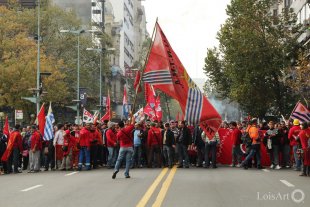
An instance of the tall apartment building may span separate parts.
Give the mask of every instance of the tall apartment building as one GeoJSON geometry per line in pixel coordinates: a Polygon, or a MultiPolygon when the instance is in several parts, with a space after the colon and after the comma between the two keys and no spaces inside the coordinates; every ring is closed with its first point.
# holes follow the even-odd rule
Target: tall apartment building
{"type": "Polygon", "coordinates": [[[282,9],[287,8],[292,9],[293,11],[297,16],[297,24],[301,24],[302,26],[299,32],[301,32],[300,33],[297,40],[299,44],[302,44],[304,48],[308,51],[308,56],[310,56],[310,29],[309,31],[310,23],[310,1],[308,0],[275,0],[275,4],[274,5],[271,9],[273,11],[273,15],[278,15],[281,11],[282,9]]]}

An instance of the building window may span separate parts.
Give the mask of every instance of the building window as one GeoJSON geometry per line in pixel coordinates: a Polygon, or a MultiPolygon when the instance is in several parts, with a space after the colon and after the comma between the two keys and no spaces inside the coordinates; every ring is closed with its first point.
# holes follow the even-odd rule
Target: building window
{"type": "Polygon", "coordinates": [[[101,10],[93,10],[93,14],[101,14],[101,10]]]}
{"type": "Polygon", "coordinates": [[[278,11],[279,10],[275,9],[273,11],[273,17],[277,17],[278,15],[278,11]]]}
{"type": "Polygon", "coordinates": [[[291,0],[284,0],[284,6],[286,7],[290,7],[291,3],[292,3],[291,0]]]}
{"type": "Polygon", "coordinates": [[[96,6],[96,2],[92,2],[92,6],[95,7],[96,6]]]}

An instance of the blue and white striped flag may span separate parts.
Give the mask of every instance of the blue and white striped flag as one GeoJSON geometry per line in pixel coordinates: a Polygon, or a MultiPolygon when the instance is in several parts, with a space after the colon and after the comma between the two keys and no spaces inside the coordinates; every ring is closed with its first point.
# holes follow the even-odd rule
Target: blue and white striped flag
{"type": "Polygon", "coordinates": [[[44,135],[43,139],[47,141],[52,140],[54,137],[53,127],[53,123],[55,122],[54,116],[52,112],[51,103],[50,104],[48,112],[48,115],[46,117],[46,121],[44,131],[44,135]]]}

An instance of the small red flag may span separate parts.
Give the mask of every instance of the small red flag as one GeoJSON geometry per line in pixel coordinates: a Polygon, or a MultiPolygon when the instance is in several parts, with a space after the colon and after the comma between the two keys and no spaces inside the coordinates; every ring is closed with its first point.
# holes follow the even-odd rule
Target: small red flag
{"type": "Polygon", "coordinates": [[[138,93],[142,91],[141,84],[141,80],[140,82],[141,78],[141,73],[139,69],[136,74],[135,80],[134,83],[134,88],[137,94],[138,93]]]}
{"type": "Polygon", "coordinates": [[[155,112],[157,120],[160,121],[162,120],[162,116],[163,116],[160,100],[160,96],[158,95],[156,99],[155,106],[155,112]]]}
{"type": "Polygon", "coordinates": [[[44,103],[43,103],[39,112],[37,116],[38,122],[38,127],[42,137],[44,137],[44,131],[46,120],[45,114],[44,103]]]}
{"type": "Polygon", "coordinates": [[[104,115],[103,116],[100,120],[102,122],[106,121],[104,120],[109,120],[111,119],[111,115],[110,100],[110,95],[108,90],[108,96],[106,102],[106,114],[104,115]]]}

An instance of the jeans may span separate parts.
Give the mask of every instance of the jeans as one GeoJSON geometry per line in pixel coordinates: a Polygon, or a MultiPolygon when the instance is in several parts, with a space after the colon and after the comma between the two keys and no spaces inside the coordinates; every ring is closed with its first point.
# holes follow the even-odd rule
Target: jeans
{"type": "Polygon", "coordinates": [[[41,152],[40,151],[36,151],[34,152],[30,151],[29,154],[30,171],[39,171],[40,169],[40,156],[41,152]]]}
{"type": "Polygon", "coordinates": [[[135,145],[134,148],[133,159],[132,166],[138,166],[138,168],[141,164],[141,161],[142,147],[141,145],[135,145]]]}
{"type": "Polygon", "coordinates": [[[298,156],[297,152],[298,146],[296,145],[294,146],[293,147],[293,151],[294,155],[295,165],[296,169],[300,170],[301,168],[301,160],[298,156]]]}
{"type": "Polygon", "coordinates": [[[272,164],[275,165],[279,165],[279,146],[275,145],[273,145],[270,153],[270,159],[272,164]]]}
{"type": "Polygon", "coordinates": [[[214,168],[216,165],[216,150],[217,142],[215,141],[211,141],[210,143],[206,143],[205,146],[205,167],[209,167],[210,165],[210,160],[209,153],[211,153],[211,157],[212,165],[214,168]]]}
{"type": "Polygon", "coordinates": [[[114,170],[114,172],[118,172],[121,164],[124,158],[126,159],[126,166],[124,175],[127,176],[129,176],[129,171],[131,164],[132,156],[133,152],[133,148],[131,147],[121,147],[119,153],[118,157],[114,170]]]}
{"type": "Polygon", "coordinates": [[[117,157],[117,149],[114,147],[108,147],[108,161],[107,163],[108,167],[114,167],[117,157]]]}
{"type": "Polygon", "coordinates": [[[166,161],[166,165],[167,163],[168,167],[172,167],[173,162],[172,158],[173,160],[173,156],[172,154],[174,149],[172,149],[174,148],[166,145],[164,145],[163,148],[163,154],[166,161]]]}
{"type": "Polygon", "coordinates": [[[85,162],[87,170],[90,170],[90,151],[86,146],[82,146],[84,147],[81,147],[79,154],[79,170],[83,169],[82,168],[82,166],[84,158],[84,156],[86,160],[86,164],[85,162]]]}
{"type": "Polygon", "coordinates": [[[242,163],[243,166],[249,164],[249,160],[250,162],[255,155],[256,158],[258,168],[260,165],[261,167],[261,157],[260,148],[260,144],[254,144],[251,149],[249,153],[245,159],[242,163]]]}
{"type": "Polygon", "coordinates": [[[14,166],[14,172],[18,172],[19,162],[19,158],[20,152],[18,148],[13,148],[13,150],[9,158],[7,163],[8,167],[8,172],[13,172],[12,167],[12,163],[14,166]]]}
{"type": "Polygon", "coordinates": [[[242,161],[242,154],[243,154],[240,148],[240,145],[236,145],[238,146],[234,146],[232,149],[232,165],[235,165],[236,163],[240,164],[242,161]]]}
{"type": "Polygon", "coordinates": [[[177,145],[179,157],[179,166],[183,166],[183,161],[184,159],[184,163],[185,167],[189,167],[189,158],[187,150],[187,146],[183,145],[182,143],[178,143],[177,145]]]}

